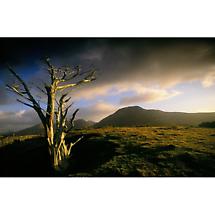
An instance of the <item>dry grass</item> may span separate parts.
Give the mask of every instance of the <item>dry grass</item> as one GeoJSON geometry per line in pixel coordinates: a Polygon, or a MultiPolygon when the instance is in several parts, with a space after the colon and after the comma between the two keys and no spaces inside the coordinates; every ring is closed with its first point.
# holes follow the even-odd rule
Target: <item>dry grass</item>
{"type": "MultiPolygon", "coordinates": [[[[73,141],[82,134],[86,137],[74,147],[72,151],[71,168],[68,175],[73,176],[215,176],[215,129],[188,127],[178,127],[153,127],[115,128],[111,127],[96,129],[77,130],[73,132],[67,141],[73,141]]],[[[42,153],[38,150],[45,150],[36,147],[38,143],[42,141],[42,138],[39,139],[34,136],[24,136],[20,137],[9,137],[1,139],[3,145],[9,145],[5,158],[7,161],[12,150],[18,161],[20,159],[17,153],[19,149],[22,162],[29,166],[29,160],[25,160],[22,152],[25,147],[27,153],[32,152],[25,159],[31,159],[33,155],[35,160],[31,160],[31,165],[39,161],[36,159],[42,159],[38,155],[42,153]],[[37,152],[33,153],[36,148],[37,152]]],[[[20,175],[27,173],[27,169],[21,169],[20,175]]],[[[36,174],[40,174],[39,169],[43,163],[41,162],[36,174]]],[[[10,163],[11,172],[14,164],[10,163]]],[[[15,168],[17,172],[20,165],[15,168]]],[[[1,150],[3,156],[5,151],[1,150]]],[[[6,164],[1,163],[1,167],[6,164]]],[[[8,170],[7,165],[4,169],[8,170]]],[[[44,152],[44,160],[46,159],[44,152]]],[[[1,162],[5,162],[3,158],[1,162]]],[[[14,174],[10,172],[10,176],[14,174]]]]}
{"type": "MultiPolygon", "coordinates": [[[[91,135],[90,141],[100,140],[101,143],[107,141],[113,144],[115,149],[114,155],[105,163],[93,169],[85,171],[87,175],[91,174],[93,176],[215,176],[215,129],[185,127],[152,127],[116,128],[108,127],[108,128],[84,130],[80,131],[76,131],[76,134],[84,134],[91,135]]],[[[81,175],[86,174],[82,172],[81,175]]]]}
{"type": "Polygon", "coordinates": [[[0,136],[0,147],[6,145],[13,143],[14,141],[18,141],[23,142],[21,141],[29,140],[33,138],[39,137],[39,135],[31,135],[21,136],[17,136],[13,135],[15,136],[9,136],[3,137],[5,136],[0,136]]]}

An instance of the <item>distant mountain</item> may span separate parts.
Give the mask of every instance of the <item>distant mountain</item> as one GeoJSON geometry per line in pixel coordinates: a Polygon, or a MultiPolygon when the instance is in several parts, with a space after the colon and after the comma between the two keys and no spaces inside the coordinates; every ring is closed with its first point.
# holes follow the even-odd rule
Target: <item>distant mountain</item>
{"type": "MultiPolygon", "coordinates": [[[[24,129],[20,131],[15,132],[16,135],[33,135],[42,134],[44,133],[44,129],[42,124],[38,124],[29,128],[24,129]]],[[[82,119],[78,119],[74,121],[74,129],[82,129],[90,127],[94,125],[96,123],[92,121],[86,121],[82,119]]]]}
{"type": "Polygon", "coordinates": [[[83,119],[78,119],[74,121],[74,128],[77,129],[82,129],[86,128],[91,127],[96,123],[92,121],[87,121],[83,119]]]}
{"type": "Polygon", "coordinates": [[[138,106],[130,106],[132,107],[127,107],[120,109],[111,115],[110,115],[103,119],[95,125],[95,127],[116,126],[122,127],[139,126],[143,126],[147,125],[152,126],[168,126],[183,125],[187,126],[189,125],[196,126],[203,122],[207,121],[214,121],[215,119],[215,112],[207,113],[194,113],[172,112],[166,112],[158,110],[147,110],[142,108],[138,106]]]}
{"type": "Polygon", "coordinates": [[[24,135],[34,135],[43,134],[44,132],[43,126],[42,124],[39,124],[35,125],[31,127],[15,132],[13,133],[16,135],[21,135],[19,136],[24,135]]]}

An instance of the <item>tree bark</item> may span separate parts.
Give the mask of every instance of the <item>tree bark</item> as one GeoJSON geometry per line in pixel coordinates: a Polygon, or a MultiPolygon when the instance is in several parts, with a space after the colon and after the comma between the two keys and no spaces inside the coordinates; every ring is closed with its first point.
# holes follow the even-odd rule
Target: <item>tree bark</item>
{"type": "Polygon", "coordinates": [[[73,122],[76,115],[79,109],[74,112],[70,121],[70,128],[66,123],[66,117],[69,109],[72,104],[66,107],[66,105],[71,98],[66,98],[68,94],[62,94],[57,105],[57,111],[56,108],[56,100],[57,92],[61,92],[66,89],[72,88],[84,83],[88,83],[95,80],[94,73],[95,75],[95,70],[88,71],[81,74],[79,66],[75,71],[67,67],[63,69],[54,67],[50,62],[48,58],[45,61],[48,66],[48,72],[50,76],[51,83],[44,86],[45,90],[39,88],[43,93],[47,95],[47,101],[46,110],[44,110],[33,96],[30,91],[27,85],[17,73],[13,69],[9,67],[10,72],[13,74],[18,81],[20,85],[19,87],[7,85],[8,89],[20,96],[25,100],[24,102],[18,99],[19,102],[25,105],[34,109],[38,115],[44,127],[46,140],[47,138],[49,153],[51,162],[54,172],[63,171],[67,168],[68,164],[68,160],[71,155],[71,149],[76,143],[80,141],[83,137],[79,138],[75,143],[66,144],[65,137],[73,127],[73,122]],[[83,75],[83,74],[87,74],[79,80],[74,83],[70,83],[73,79],[83,75]]]}

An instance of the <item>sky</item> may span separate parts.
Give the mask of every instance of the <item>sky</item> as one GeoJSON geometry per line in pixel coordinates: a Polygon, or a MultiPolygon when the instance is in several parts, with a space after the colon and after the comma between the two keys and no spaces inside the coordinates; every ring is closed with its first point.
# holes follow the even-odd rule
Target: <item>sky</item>
{"type": "Polygon", "coordinates": [[[82,69],[97,68],[96,80],[89,84],[84,85],[72,90],[71,94],[74,104],[72,111],[76,108],[81,108],[76,118],[82,118],[88,120],[98,121],[122,107],[138,105],[145,109],[157,109],[165,111],[194,112],[215,112],[215,39],[211,38],[0,38],[0,133],[22,129],[33,125],[39,123],[39,119],[33,110],[17,102],[17,96],[6,90],[5,85],[13,82],[13,78],[7,69],[6,64],[10,64],[17,73],[28,83],[32,86],[32,90],[37,85],[48,80],[46,66],[41,59],[48,56],[53,64],[57,66],[62,66],[67,65],[73,67],[77,65],[81,65],[82,69]]]}

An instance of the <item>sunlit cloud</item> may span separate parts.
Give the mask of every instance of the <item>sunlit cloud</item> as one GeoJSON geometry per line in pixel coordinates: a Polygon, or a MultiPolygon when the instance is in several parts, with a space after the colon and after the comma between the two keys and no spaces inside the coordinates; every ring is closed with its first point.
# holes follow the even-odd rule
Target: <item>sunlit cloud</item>
{"type": "Polygon", "coordinates": [[[202,82],[202,85],[205,87],[210,87],[214,85],[215,83],[215,71],[211,72],[209,72],[205,77],[202,82]]]}
{"type": "Polygon", "coordinates": [[[181,93],[176,91],[174,92],[170,92],[163,90],[154,90],[150,89],[150,90],[147,91],[147,89],[145,92],[137,94],[132,96],[122,97],[120,101],[120,104],[123,105],[136,105],[144,103],[151,103],[166,100],[176,96],[180,94],[181,93]]]}
{"type": "Polygon", "coordinates": [[[16,111],[15,116],[18,118],[22,118],[26,112],[26,110],[22,110],[17,112],[16,111]]]}
{"type": "Polygon", "coordinates": [[[101,102],[100,102],[84,107],[80,108],[80,110],[77,116],[78,118],[82,118],[86,120],[98,121],[117,110],[118,107],[109,103],[101,102]]]}

